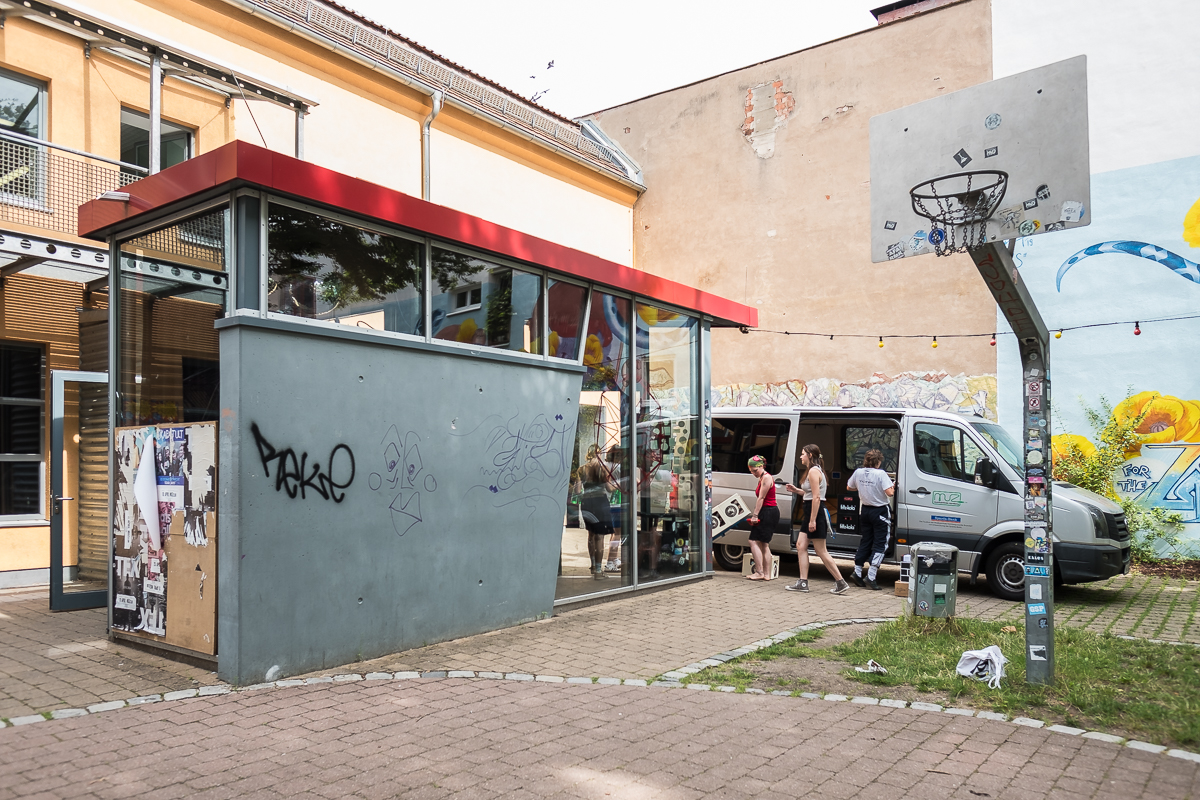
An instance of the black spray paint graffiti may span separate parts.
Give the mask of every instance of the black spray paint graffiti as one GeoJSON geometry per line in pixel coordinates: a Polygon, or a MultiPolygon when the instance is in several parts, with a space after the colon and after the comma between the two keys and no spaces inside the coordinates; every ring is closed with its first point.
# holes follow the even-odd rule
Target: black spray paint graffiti
{"type": "Polygon", "coordinates": [[[437,490],[437,480],[423,465],[419,445],[421,437],[413,431],[407,432],[402,439],[397,426],[391,425],[381,443],[383,450],[383,473],[370,473],[369,485],[372,490],[388,492],[399,491],[390,502],[389,509],[395,531],[401,537],[421,521],[421,496],[423,492],[431,494],[437,490]]]}
{"type": "Polygon", "coordinates": [[[324,499],[340,503],[345,499],[345,491],[340,494],[336,490],[344,490],[352,484],[356,471],[354,454],[347,444],[338,444],[333,447],[328,460],[328,473],[323,473],[319,462],[314,460],[309,471],[308,454],[304,451],[298,459],[293,448],[278,451],[261,433],[256,423],[251,423],[251,429],[263,466],[265,475],[270,478],[270,463],[276,460],[275,489],[285,491],[290,498],[306,499],[307,489],[316,492],[324,499]],[[345,452],[345,457],[341,461],[349,460],[349,476],[343,481],[335,480],[334,475],[338,472],[339,452],[345,452]]]}

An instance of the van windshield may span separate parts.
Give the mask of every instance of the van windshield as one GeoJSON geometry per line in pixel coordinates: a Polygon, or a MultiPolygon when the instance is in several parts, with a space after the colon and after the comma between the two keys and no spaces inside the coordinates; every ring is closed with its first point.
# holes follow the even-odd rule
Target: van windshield
{"type": "Polygon", "coordinates": [[[1011,437],[1007,430],[995,423],[979,422],[970,423],[992,446],[1007,463],[1020,475],[1024,476],[1024,457],[1019,442],[1011,437]]]}

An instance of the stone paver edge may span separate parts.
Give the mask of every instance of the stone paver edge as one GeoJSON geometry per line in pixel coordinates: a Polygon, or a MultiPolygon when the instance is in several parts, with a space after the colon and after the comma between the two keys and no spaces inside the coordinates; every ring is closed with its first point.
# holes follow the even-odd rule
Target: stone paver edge
{"type": "MultiPolygon", "coordinates": [[[[737,687],[681,683],[679,678],[786,640],[803,631],[848,624],[870,624],[894,621],[895,617],[845,619],[808,623],[665,673],[656,680],[556,676],[514,672],[504,673],[484,671],[454,670],[350,673],[301,679],[286,679],[238,687],[222,684],[93,704],[84,709],[69,708],[14,718],[0,718],[0,728],[17,727],[53,719],[62,719],[100,713],[126,707],[193,698],[317,684],[363,681],[464,678],[572,684],[618,685],[722,692],[734,693],[737,687]]],[[[1008,718],[1005,714],[944,706],[921,702],[804,692],[797,696],[802,699],[827,702],[845,702],[947,714],[957,716],[974,716],[980,719],[1003,722],[1116,744],[1147,752],[1166,755],[1200,763],[1200,753],[1124,738],[1113,734],[1070,727],[1024,717],[1008,718]]],[[[793,697],[792,691],[767,691],[751,688],[742,693],[793,697]]],[[[1153,643],[1195,645],[1157,640],[1146,640],[1153,643]]],[[[1139,637],[1119,636],[1133,641],[1139,637]]]]}

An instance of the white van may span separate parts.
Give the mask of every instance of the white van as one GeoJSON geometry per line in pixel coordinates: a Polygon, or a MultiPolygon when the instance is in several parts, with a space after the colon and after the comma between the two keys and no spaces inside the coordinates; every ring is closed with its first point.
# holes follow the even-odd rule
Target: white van
{"type": "MultiPolygon", "coordinates": [[[[828,480],[827,506],[836,532],[827,545],[834,556],[851,558],[859,545],[857,493],[845,490],[847,481],[870,448],[884,453],[884,468],[896,483],[892,517],[895,527],[885,563],[898,563],[914,543],[934,540],[959,548],[959,569],[975,579],[982,572],[993,594],[1015,601],[1024,598],[1024,506],[1018,487],[1023,484],[1023,452],[1019,443],[996,423],[959,414],[918,409],[752,407],[714,409],[712,430],[713,498],[717,503],[737,491],[753,509],[755,480],[746,468],[749,457],[762,454],[776,482],[781,521],[770,546],[776,554],[796,553],[791,543],[791,526],[799,524],[799,498],[783,490],[784,482],[801,483],[799,449],[810,443],[821,447],[828,480]]],[[[1053,496],[1053,540],[1056,582],[1071,584],[1102,580],[1128,571],[1130,560],[1130,538],[1120,506],[1101,496],[1063,482],[1055,482],[1053,496]]],[[[749,552],[746,520],[713,537],[714,561],[725,570],[740,570],[743,554],[749,552]]]]}

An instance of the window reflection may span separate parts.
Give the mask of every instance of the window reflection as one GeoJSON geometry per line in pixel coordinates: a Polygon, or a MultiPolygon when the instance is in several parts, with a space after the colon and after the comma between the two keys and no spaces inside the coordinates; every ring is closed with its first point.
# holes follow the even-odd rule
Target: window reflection
{"type": "Polygon", "coordinates": [[[524,352],[538,353],[542,351],[540,324],[541,277],[472,256],[435,247],[431,254],[432,278],[431,294],[433,338],[524,352]]]}
{"type": "Polygon", "coordinates": [[[639,583],[671,576],[701,572],[704,568],[704,551],[700,521],[701,501],[700,428],[694,393],[697,383],[698,319],[639,302],[633,320],[636,327],[636,361],[637,421],[636,444],[638,496],[639,583]]]}
{"type": "Polygon", "coordinates": [[[359,228],[330,218],[278,204],[270,204],[268,219],[268,312],[328,321],[359,328],[423,335],[422,246],[416,242],[359,228]]]}
{"type": "Polygon", "coordinates": [[[549,348],[547,353],[551,356],[573,360],[578,357],[580,340],[579,336],[587,294],[587,287],[550,279],[548,293],[549,317],[549,348]]]}
{"type": "Polygon", "coordinates": [[[565,598],[632,584],[631,480],[629,356],[628,318],[631,301],[593,292],[585,345],[584,363],[587,368],[580,397],[567,515],[564,527],[556,598],[565,598]]]}

